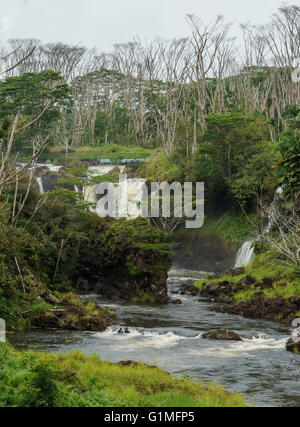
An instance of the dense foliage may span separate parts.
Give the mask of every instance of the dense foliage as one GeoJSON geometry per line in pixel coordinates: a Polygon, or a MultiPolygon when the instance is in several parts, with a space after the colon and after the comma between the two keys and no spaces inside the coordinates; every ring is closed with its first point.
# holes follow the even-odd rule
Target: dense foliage
{"type": "Polygon", "coordinates": [[[186,378],[176,378],[158,368],[152,367],[134,362],[126,366],[101,361],[97,356],[86,357],[77,352],[66,355],[55,355],[32,352],[18,352],[7,346],[0,344],[0,406],[45,407],[126,407],[130,406],[153,407],[247,407],[243,397],[239,394],[226,392],[222,387],[209,383],[205,385],[186,378]]]}

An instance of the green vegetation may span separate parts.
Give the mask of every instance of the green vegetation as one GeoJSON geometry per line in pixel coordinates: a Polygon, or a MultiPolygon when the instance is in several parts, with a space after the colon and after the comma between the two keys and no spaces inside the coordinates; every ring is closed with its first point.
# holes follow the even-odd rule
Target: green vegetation
{"type": "Polygon", "coordinates": [[[218,235],[222,240],[226,244],[232,245],[236,250],[240,245],[257,232],[257,228],[253,225],[257,219],[256,213],[249,214],[249,219],[242,215],[236,215],[231,212],[227,212],[215,219],[211,217],[206,218],[205,223],[202,229],[198,233],[205,236],[212,235],[218,235]],[[252,223],[248,220],[250,219],[252,223]]]}
{"type": "MultiPolygon", "coordinates": [[[[158,229],[169,230],[168,224],[157,224],[142,218],[130,221],[101,218],[89,211],[94,204],[85,201],[79,189],[105,181],[117,182],[119,168],[101,177],[88,175],[87,166],[120,162],[127,158],[125,173],[152,181],[204,182],[206,223],[201,230],[188,232],[176,223],[177,259],[184,260],[188,269],[197,264],[210,271],[223,272],[231,265],[237,249],[244,241],[263,228],[269,218],[273,218],[268,240],[256,243],[256,256],[252,264],[239,276],[225,275],[214,282],[225,282],[232,288],[220,297],[233,304],[259,301],[262,308],[270,298],[283,297],[274,320],[298,315],[300,288],[300,200],[300,111],[290,67],[278,63],[278,51],[283,58],[290,58],[298,43],[299,33],[297,26],[300,10],[298,6],[282,6],[264,31],[265,37],[261,44],[261,26],[242,26],[246,51],[260,60],[238,69],[240,59],[229,33],[230,27],[221,16],[208,27],[194,16],[188,16],[191,33],[189,38],[169,41],[160,40],[144,45],[139,41],[117,44],[111,54],[97,55],[81,46],[68,46],[61,43],[32,47],[33,40],[10,41],[13,48],[4,60],[16,65],[0,84],[0,314],[11,331],[32,327],[84,330],[102,330],[117,321],[114,313],[83,301],[74,293],[79,290],[98,292],[109,299],[151,304],[170,302],[166,284],[168,271],[171,266],[171,235],[158,229]],[[35,177],[51,172],[35,168],[37,160],[65,166],[52,181],[58,184],[54,191],[40,196],[35,177]],[[285,220],[280,229],[274,219],[277,210],[285,220]],[[280,184],[283,191],[279,201],[273,197],[280,184]],[[240,283],[245,275],[252,276],[249,283],[240,283]],[[24,169],[17,161],[28,162],[24,169]],[[29,53],[20,61],[21,52],[29,53]]],[[[211,384],[205,386],[187,379],[177,379],[158,369],[140,364],[116,365],[77,353],[58,355],[29,352],[21,353],[3,345],[0,349],[0,406],[245,406],[244,398],[211,384]]],[[[197,282],[197,286],[204,291],[203,282],[197,282]]]]}
{"type": "Polygon", "coordinates": [[[126,407],[130,406],[155,407],[241,407],[247,406],[243,397],[239,394],[229,393],[219,386],[209,383],[205,385],[185,378],[175,378],[160,369],[142,364],[133,363],[126,366],[101,361],[97,356],[86,357],[79,352],[62,355],[30,352],[19,352],[6,345],[0,343],[0,406],[67,407],[126,407]]]}
{"type": "Polygon", "coordinates": [[[67,165],[77,161],[89,161],[94,160],[109,159],[116,162],[123,159],[146,159],[152,154],[154,150],[135,146],[135,145],[124,146],[115,144],[110,144],[106,146],[99,146],[95,147],[86,145],[76,148],[75,152],[65,153],[61,147],[54,147],[43,153],[43,158],[57,164],[67,165]]]}
{"type": "MultiPolygon", "coordinates": [[[[219,278],[210,280],[212,282],[218,283],[227,281],[235,285],[247,275],[255,278],[257,282],[235,292],[233,296],[235,302],[242,302],[250,299],[259,292],[265,299],[279,297],[288,298],[295,296],[300,297],[300,281],[297,273],[289,272],[282,266],[278,265],[276,258],[276,253],[269,251],[257,255],[251,264],[245,268],[245,272],[239,275],[233,277],[230,273],[226,274],[219,278]],[[272,286],[262,289],[257,289],[256,284],[264,279],[272,279],[272,286]]],[[[198,281],[194,284],[201,290],[203,286],[204,281],[198,281]]]]}
{"type": "MultiPolygon", "coordinates": [[[[125,296],[129,299],[136,297],[137,289],[146,292],[154,298],[164,289],[166,294],[166,277],[170,264],[167,235],[153,229],[146,220],[118,221],[110,219],[103,219],[87,211],[87,206],[74,193],[64,189],[51,193],[35,213],[35,206],[42,199],[35,188],[30,192],[30,196],[15,225],[11,225],[11,215],[14,198],[11,189],[7,187],[1,211],[0,232],[2,236],[0,246],[0,317],[6,320],[9,327],[22,328],[30,325],[32,321],[43,323],[47,328],[47,322],[42,321],[40,313],[48,313],[48,318],[55,315],[48,311],[47,294],[56,292],[63,293],[77,289],[87,282],[92,290],[94,286],[101,292],[112,292],[116,282],[119,296],[125,296]]],[[[81,309],[73,310],[73,318],[64,318],[61,326],[77,328],[83,313],[81,309]],[[75,316],[80,320],[76,326],[75,316]]],[[[18,187],[20,192],[25,192],[27,179],[26,174],[18,187]]],[[[86,327],[88,323],[87,319],[82,328],[86,327]]],[[[87,307],[83,312],[88,316],[87,307]]]]}

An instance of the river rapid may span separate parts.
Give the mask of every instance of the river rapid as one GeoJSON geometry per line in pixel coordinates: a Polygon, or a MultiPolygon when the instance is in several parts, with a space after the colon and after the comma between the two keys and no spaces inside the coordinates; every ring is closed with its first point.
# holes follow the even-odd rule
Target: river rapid
{"type": "MultiPolygon", "coordinates": [[[[212,312],[213,304],[206,302],[199,302],[199,297],[179,296],[183,305],[137,305],[125,303],[113,303],[98,296],[89,295],[82,297],[117,311],[121,324],[108,328],[105,332],[33,331],[12,335],[9,341],[18,348],[30,348],[54,352],[67,352],[79,348],[86,354],[97,354],[104,360],[115,362],[123,360],[134,360],[156,365],[177,376],[187,375],[202,381],[212,381],[224,385],[228,390],[242,392],[249,403],[258,406],[300,406],[300,357],[287,352],[285,348],[286,342],[291,335],[292,329],[282,325],[260,320],[251,320],[232,315],[212,312]],[[226,328],[235,331],[244,337],[243,342],[219,342],[202,339],[202,334],[213,329],[226,328]],[[128,328],[127,333],[119,333],[119,328],[128,328]]],[[[175,291],[190,278],[205,278],[201,272],[171,271],[169,277],[168,284],[170,293],[175,291]]]]}

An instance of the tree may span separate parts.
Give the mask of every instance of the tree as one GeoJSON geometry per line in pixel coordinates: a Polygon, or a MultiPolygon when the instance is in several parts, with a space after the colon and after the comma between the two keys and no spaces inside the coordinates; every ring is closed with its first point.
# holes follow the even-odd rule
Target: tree
{"type": "Polygon", "coordinates": [[[279,145],[281,155],[280,166],[279,172],[284,186],[285,193],[289,195],[296,192],[300,190],[300,134],[294,130],[291,129],[281,135],[279,145]]]}
{"type": "Polygon", "coordinates": [[[296,271],[299,275],[300,271],[300,218],[296,208],[285,199],[285,209],[282,209],[278,203],[274,204],[271,209],[267,210],[268,215],[272,220],[272,232],[265,235],[263,239],[267,246],[274,251],[277,255],[276,261],[289,270],[296,271]]]}
{"type": "MultiPolygon", "coordinates": [[[[60,108],[68,104],[69,100],[69,91],[68,87],[63,81],[59,73],[51,71],[44,71],[40,73],[29,73],[16,77],[9,77],[0,83],[0,119],[11,122],[11,118],[18,115],[20,122],[22,119],[23,125],[18,130],[18,139],[20,145],[24,140],[30,142],[34,140],[43,139],[50,133],[53,125],[61,117],[60,108]]],[[[15,145],[15,150],[19,147],[15,145]]]]}
{"type": "MultiPolygon", "coordinates": [[[[244,196],[243,186],[248,179],[248,190],[250,190],[250,183],[255,181],[255,169],[246,166],[252,163],[262,155],[266,149],[265,141],[267,141],[268,131],[267,123],[262,117],[244,116],[234,113],[221,115],[213,114],[206,117],[206,125],[207,129],[202,138],[202,143],[200,146],[193,162],[194,175],[193,179],[199,181],[204,181],[206,185],[206,195],[211,201],[220,200],[228,201],[233,196],[246,201],[244,196]],[[251,176],[246,176],[247,172],[251,176]]],[[[254,196],[252,187],[250,197],[254,196]]],[[[259,190],[255,187],[255,192],[259,190]]]]}
{"type": "Polygon", "coordinates": [[[215,62],[219,56],[220,65],[223,63],[222,55],[225,53],[225,58],[227,58],[227,53],[224,52],[224,42],[226,43],[227,36],[230,30],[231,24],[226,23],[223,16],[218,16],[214,22],[210,24],[206,24],[200,19],[192,15],[188,15],[188,22],[189,22],[192,34],[191,39],[191,47],[193,54],[193,59],[190,64],[191,74],[191,79],[197,82],[197,101],[200,124],[203,131],[205,130],[205,117],[208,113],[206,104],[207,100],[207,78],[211,76],[215,62]]]}

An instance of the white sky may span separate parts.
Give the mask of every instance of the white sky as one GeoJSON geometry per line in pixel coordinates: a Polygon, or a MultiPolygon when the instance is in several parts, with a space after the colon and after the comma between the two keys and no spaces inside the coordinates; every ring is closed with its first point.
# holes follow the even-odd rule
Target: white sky
{"type": "MultiPolygon", "coordinates": [[[[130,41],[135,36],[149,40],[158,37],[170,39],[174,37],[178,38],[187,36],[189,32],[185,18],[186,14],[194,14],[202,18],[206,21],[212,21],[219,14],[224,14],[227,19],[236,24],[234,32],[238,35],[238,23],[252,22],[257,24],[266,22],[281,4],[283,0],[0,0],[0,42],[12,38],[37,38],[45,42],[58,41],[77,44],[81,43],[89,47],[96,47],[100,50],[110,50],[114,43],[130,41]]],[[[298,4],[300,0],[291,0],[290,4],[298,4]]]]}

